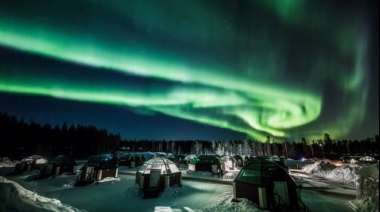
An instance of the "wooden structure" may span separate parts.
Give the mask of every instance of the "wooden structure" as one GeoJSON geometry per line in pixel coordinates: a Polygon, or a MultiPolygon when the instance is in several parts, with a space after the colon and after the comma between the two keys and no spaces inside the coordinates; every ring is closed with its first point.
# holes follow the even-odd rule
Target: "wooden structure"
{"type": "Polygon", "coordinates": [[[225,155],[220,158],[222,159],[224,164],[225,170],[234,170],[237,166],[237,159],[236,161],[235,157],[229,155],[225,155]]]}
{"type": "Polygon", "coordinates": [[[132,153],[127,153],[129,154],[120,155],[118,159],[118,165],[121,166],[127,166],[131,168],[137,167],[143,165],[145,161],[145,157],[143,155],[132,153]]]}
{"type": "Polygon", "coordinates": [[[308,211],[308,209],[302,201],[301,196],[301,188],[303,187],[297,185],[285,169],[273,161],[269,160],[264,157],[251,160],[248,164],[244,166],[236,177],[233,182],[233,199],[236,200],[239,198],[245,198],[257,204],[259,208],[272,211],[308,211]]]}
{"type": "Polygon", "coordinates": [[[223,160],[218,157],[219,156],[211,155],[201,155],[199,156],[194,158],[190,160],[188,167],[188,170],[191,171],[206,171],[216,173],[218,172],[218,169],[225,169],[223,160]]]}
{"type": "Polygon", "coordinates": [[[18,162],[12,171],[11,174],[19,174],[25,171],[39,170],[46,165],[47,161],[47,159],[42,156],[38,155],[32,155],[25,158],[18,162]]]}
{"type": "Polygon", "coordinates": [[[48,162],[41,170],[38,177],[42,178],[52,176],[56,176],[62,174],[72,174],[70,175],[76,174],[76,172],[77,164],[75,160],[65,155],[60,155],[53,158],[51,158],[48,162]]]}
{"type": "Polygon", "coordinates": [[[91,183],[95,181],[99,181],[105,179],[103,178],[110,177],[117,178],[118,176],[118,170],[117,159],[114,155],[110,154],[102,154],[91,157],[81,169],[76,183],[78,185],[91,183]]]}
{"type": "Polygon", "coordinates": [[[245,164],[244,165],[244,160],[242,156],[238,155],[234,155],[233,157],[236,161],[237,165],[235,166],[239,167],[243,167],[245,164]]]}

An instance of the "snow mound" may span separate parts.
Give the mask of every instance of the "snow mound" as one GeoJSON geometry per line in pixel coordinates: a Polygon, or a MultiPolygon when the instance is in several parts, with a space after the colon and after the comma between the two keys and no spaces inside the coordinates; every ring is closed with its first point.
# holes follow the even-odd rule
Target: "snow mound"
{"type": "Polygon", "coordinates": [[[356,183],[356,192],[357,198],[354,200],[349,202],[353,209],[357,212],[378,212],[379,206],[379,163],[363,166],[356,164],[346,164],[342,166],[336,167],[328,162],[320,161],[317,162],[304,166],[302,170],[308,173],[324,177],[331,180],[337,181],[341,181],[349,183],[356,183]]]}
{"type": "Polygon", "coordinates": [[[161,195],[161,197],[167,198],[170,197],[183,196],[190,195],[194,193],[206,193],[208,192],[207,188],[200,187],[194,186],[196,187],[192,187],[184,185],[182,186],[174,186],[166,188],[165,189],[161,195]]]}
{"type": "Polygon", "coordinates": [[[358,177],[356,173],[356,172],[360,167],[359,165],[355,164],[345,164],[345,165],[338,167],[333,170],[325,175],[324,177],[329,179],[346,182],[350,183],[354,183],[357,181],[358,177]]]}
{"type": "Polygon", "coordinates": [[[68,205],[62,204],[59,200],[47,198],[39,195],[31,191],[24,188],[17,183],[12,181],[10,181],[5,178],[0,176],[0,211],[26,211],[37,212],[44,211],[75,212],[86,211],[84,210],[80,210],[68,205]]]}
{"type": "Polygon", "coordinates": [[[259,212],[263,211],[267,211],[269,210],[264,210],[257,208],[257,205],[250,201],[244,198],[239,198],[237,202],[235,200],[233,203],[232,198],[234,198],[230,195],[229,195],[222,198],[219,203],[214,205],[208,206],[200,210],[206,212],[223,211],[240,212],[244,211],[259,212]]]}
{"type": "Polygon", "coordinates": [[[305,172],[319,176],[321,176],[331,180],[345,182],[350,183],[354,183],[356,182],[358,177],[356,173],[357,170],[360,169],[360,166],[356,164],[346,164],[342,166],[338,166],[338,167],[330,163],[322,161],[318,161],[312,164],[306,165],[301,169],[305,172]]]}
{"type": "Polygon", "coordinates": [[[0,167],[13,167],[20,161],[12,161],[7,157],[0,157],[0,167]]]}
{"type": "Polygon", "coordinates": [[[125,198],[134,198],[142,195],[139,194],[143,191],[140,190],[138,185],[137,184],[133,184],[135,185],[128,187],[122,192],[118,193],[119,196],[125,198]]]}
{"type": "Polygon", "coordinates": [[[326,173],[331,171],[337,167],[327,162],[322,161],[318,161],[312,164],[306,165],[301,169],[304,171],[308,173],[309,173],[322,176],[323,175],[326,173]]]}
{"type": "MultiPolygon", "coordinates": [[[[183,172],[182,171],[183,175],[196,176],[204,176],[211,177],[211,173],[207,171],[185,171],[187,172],[183,172]]],[[[216,173],[215,175],[217,175],[216,173]]]]}

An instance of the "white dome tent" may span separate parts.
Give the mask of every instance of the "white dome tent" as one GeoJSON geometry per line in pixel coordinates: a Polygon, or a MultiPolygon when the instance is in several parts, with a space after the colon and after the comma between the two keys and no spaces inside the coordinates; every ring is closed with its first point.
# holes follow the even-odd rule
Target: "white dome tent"
{"type": "Polygon", "coordinates": [[[167,187],[177,186],[181,186],[181,180],[182,174],[174,162],[168,159],[161,157],[155,157],[145,162],[141,167],[136,173],[136,184],[138,184],[140,189],[141,189],[146,193],[154,193],[157,198],[161,190],[162,191],[167,187]]]}

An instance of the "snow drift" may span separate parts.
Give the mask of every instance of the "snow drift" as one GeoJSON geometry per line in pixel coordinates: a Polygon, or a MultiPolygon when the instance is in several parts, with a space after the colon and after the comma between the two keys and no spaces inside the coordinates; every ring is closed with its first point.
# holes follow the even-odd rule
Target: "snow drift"
{"type": "Polygon", "coordinates": [[[17,183],[12,181],[10,181],[5,178],[0,176],[0,211],[22,211],[39,212],[44,211],[77,212],[85,210],[80,210],[68,205],[62,204],[59,200],[43,197],[35,193],[24,188],[17,183]]]}
{"type": "Polygon", "coordinates": [[[334,165],[327,162],[322,161],[318,161],[312,164],[306,165],[302,168],[302,171],[315,175],[319,176],[324,177],[331,180],[345,182],[351,183],[355,183],[356,182],[358,177],[356,173],[356,171],[362,167],[356,164],[346,164],[342,166],[337,167],[334,165]]]}

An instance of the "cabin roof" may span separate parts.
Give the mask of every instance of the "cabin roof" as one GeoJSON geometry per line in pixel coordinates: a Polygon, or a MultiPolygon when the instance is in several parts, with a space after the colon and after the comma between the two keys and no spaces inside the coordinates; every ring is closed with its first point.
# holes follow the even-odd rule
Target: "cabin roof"
{"type": "Polygon", "coordinates": [[[163,157],[155,157],[145,162],[138,171],[139,172],[145,174],[151,174],[149,173],[153,170],[160,171],[162,175],[163,174],[166,174],[179,173],[180,171],[175,163],[170,160],[163,157]]]}

